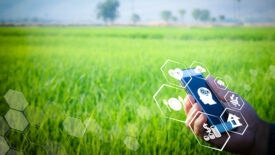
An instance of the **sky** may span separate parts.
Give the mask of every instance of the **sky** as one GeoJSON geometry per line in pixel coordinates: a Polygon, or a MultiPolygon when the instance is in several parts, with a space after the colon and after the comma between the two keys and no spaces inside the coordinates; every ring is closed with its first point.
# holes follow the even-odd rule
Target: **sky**
{"type": "MultiPolygon", "coordinates": [[[[186,22],[194,22],[190,12],[195,8],[208,9],[211,13],[212,18],[221,15],[225,15],[227,19],[239,19],[243,21],[249,19],[263,22],[269,20],[273,20],[275,23],[275,0],[242,0],[239,2],[236,0],[119,0],[120,4],[119,10],[119,17],[116,22],[121,23],[128,23],[133,12],[140,15],[141,21],[146,23],[151,22],[157,22],[161,21],[160,12],[164,10],[170,10],[176,16],[178,16],[178,9],[185,9],[187,13],[184,20],[186,22]]],[[[96,8],[97,4],[105,0],[0,0],[0,19],[9,19],[32,18],[36,17],[42,19],[52,20],[61,22],[78,23],[80,22],[85,23],[101,23],[101,21],[96,18],[97,9],[96,8]]]]}

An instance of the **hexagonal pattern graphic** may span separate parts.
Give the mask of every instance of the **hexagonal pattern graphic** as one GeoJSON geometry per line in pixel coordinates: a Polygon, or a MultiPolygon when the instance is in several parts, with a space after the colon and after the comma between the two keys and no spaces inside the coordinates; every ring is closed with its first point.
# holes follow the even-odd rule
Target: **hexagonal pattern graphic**
{"type": "Polygon", "coordinates": [[[43,121],[45,114],[44,116],[44,111],[42,109],[32,106],[28,106],[24,111],[24,113],[29,123],[34,126],[39,126],[43,121]]]}
{"type": "Polygon", "coordinates": [[[224,80],[224,79],[220,77],[216,77],[214,82],[218,88],[223,89],[221,90],[226,90],[228,87],[228,83],[230,83],[224,80]]]}
{"type": "Polygon", "coordinates": [[[10,127],[17,130],[21,131],[25,131],[23,130],[28,126],[28,122],[25,117],[23,113],[22,112],[11,109],[5,114],[5,119],[6,119],[10,127]]]}
{"type": "Polygon", "coordinates": [[[227,116],[227,122],[231,122],[230,123],[232,127],[236,127],[238,129],[233,130],[229,130],[229,132],[235,133],[241,135],[243,135],[248,127],[248,125],[244,117],[240,111],[239,113],[239,111],[227,108],[226,107],[220,117],[221,118],[227,116]]]}
{"type": "MultiPolygon", "coordinates": [[[[187,67],[183,64],[173,60],[167,59],[163,65],[162,65],[160,69],[163,74],[163,75],[168,83],[172,85],[177,86],[182,88],[183,87],[180,83],[179,80],[182,78],[183,74],[182,69],[186,69],[187,67]]],[[[191,80],[192,78],[189,73],[189,75],[190,79],[184,87],[186,87],[191,80]]]]}
{"type": "Polygon", "coordinates": [[[11,130],[7,133],[7,134],[5,138],[10,147],[16,149],[16,150],[20,150],[22,151],[29,147],[29,143],[28,138],[21,132],[13,129],[11,130]]]}
{"type": "Polygon", "coordinates": [[[228,91],[224,97],[226,101],[230,107],[237,110],[241,110],[245,103],[242,98],[243,97],[241,97],[237,94],[231,91],[228,91]]]}
{"type": "Polygon", "coordinates": [[[102,130],[101,126],[96,122],[97,121],[91,118],[89,118],[85,120],[84,123],[86,127],[86,132],[91,132],[96,134],[100,134],[102,131],[102,130]]]}
{"type": "Polygon", "coordinates": [[[0,155],[5,155],[6,153],[9,149],[9,147],[7,143],[4,138],[5,137],[0,136],[0,155]]]}
{"type": "Polygon", "coordinates": [[[81,120],[73,117],[67,117],[63,122],[64,129],[66,130],[69,135],[74,136],[79,138],[83,136],[84,134],[86,129],[84,125],[81,120]]]}
{"type": "Polygon", "coordinates": [[[140,145],[136,138],[128,136],[124,139],[124,143],[127,148],[133,151],[137,151],[139,149],[140,145]]]}
{"type": "Polygon", "coordinates": [[[57,142],[49,142],[45,147],[46,151],[48,155],[67,155],[67,153],[65,147],[61,144],[57,142]]]}
{"type": "Polygon", "coordinates": [[[7,132],[9,129],[9,127],[7,123],[1,115],[0,117],[0,136],[4,136],[7,132]]]}
{"type": "Polygon", "coordinates": [[[203,140],[200,140],[196,135],[194,131],[194,130],[191,125],[196,119],[199,114],[203,114],[207,116],[208,118],[211,117],[211,120],[217,121],[221,122],[219,124],[223,123],[223,121],[218,117],[210,114],[204,113],[200,111],[198,111],[195,115],[191,121],[189,125],[190,128],[197,140],[200,145],[204,147],[210,148],[215,150],[222,151],[226,145],[230,138],[230,136],[228,132],[226,130],[224,125],[221,125],[219,128],[222,128],[220,129],[226,132],[220,134],[218,127],[214,125],[210,125],[208,122],[203,124],[202,128],[203,127],[205,129],[204,132],[203,140]],[[213,147],[206,142],[210,141],[214,141],[216,140],[220,142],[218,143],[222,143],[224,144],[218,147],[213,147]]]}
{"type": "Polygon", "coordinates": [[[153,97],[162,114],[167,118],[177,121],[181,122],[185,122],[186,118],[186,116],[184,110],[184,99],[187,94],[185,90],[181,88],[180,88],[165,84],[163,84],[154,95],[153,97]]]}
{"type": "Polygon", "coordinates": [[[13,90],[9,90],[5,95],[4,97],[6,101],[10,107],[11,108],[16,110],[23,111],[28,104],[28,103],[25,98],[23,94],[23,93],[13,90]]]}
{"type": "Polygon", "coordinates": [[[16,150],[12,149],[10,149],[6,155],[22,155],[25,154],[21,151],[16,150]]]}
{"type": "Polygon", "coordinates": [[[190,68],[194,68],[195,69],[195,73],[201,74],[200,73],[204,75],[204,77],[206,77],[210,75],[210,72],[206,65],[202,63],[197,61],[193,61],[191,65],[190,64],[190,68]]]}

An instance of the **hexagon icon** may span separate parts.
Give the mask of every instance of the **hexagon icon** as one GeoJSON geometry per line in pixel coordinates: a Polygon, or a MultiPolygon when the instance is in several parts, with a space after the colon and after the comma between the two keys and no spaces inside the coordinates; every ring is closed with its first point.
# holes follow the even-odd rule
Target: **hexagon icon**
{"type": "Polygon", "coordinates": [[[162,72],[166,80],[169,84],[174,85],[180,87],[186,87],[191,80],[192,78],[189,72],[187,72],[188,76],[187,74],[188,77],[186,81],[187,81],[185,86],[182,86],[180,82],[183,76],[183,74],[182,70],[187,68],[184,64],[168,59],[168,61],[167,59],[163,65],[162,65],[160,69],[162,72]]]}
{"type": "Polygon", "coordinates": [[[128,136],[124,139],[124,143],[127,148],[133,151],[137,151],[138,150],[140,146],[139,143],[136,138],[128,136]]]}
{"type": "Polygon", "coordinates": [[[7,132],[9,129],[9,127],[7,123],[1,115],[0,117],[0,136],[4,136],[7,132]]]}
{"type": "MultiPolygon", "coordinates": [[[[206,65],[202,63],[197,61],[193,61],[191,65],[190,64],[190,68],[194,68],[196,70],[193,72],[200,74],[200,73],[204,75],[204,77],[206,77],[210,75],[210,72],[206,65]]],[[[198,78],[200,78],[199,76],[198,78]]]]}
{"type": "Polygon", "coordinates": [[[210,148],[215,150],[222,151],[226,145],[230,138],[230,136],[225,127],[222,123],[223,122],[219,117],[209,114],[199,111],[198,111],[190,122],[189,126],[199,144],[204,147],[210,148]],[[207,116],[207,118],[211,118],[212,121],[218,122],[219,126],[209,124],[209,122],[203,124],[202,127],[203,128],[204,128],[203,140],[197,137],[191,125],[196,119],[195,118],[199,117],[200,114],[203,114],[207,116]],[[222,145],[215,147],[211,146],[209,142],[214,142],[217,141],[222,145]],[[219,132],[221,131],[224,131],[224,133],[219,132]]]}
{"type": "Polygon", "coordinates": [[[217,87],[223,90],[226,90],[228,87],[228,83],[230,82],[228,82],[224,79],[218,76],[215,78],[214,84],[215,83],[217,87]]]}
{"type": "Polygon", "coordinates": [[[97,123],[95,119],[89,118],[84,121],[84,122],[86,129],[87,132],[91,132],[95,134],[101,134],[102,130],[101,126],[97,123]]]}
{"type": "Polygon", "coordinates": [[[237,110],[241,110],[245,103],[242,98],[242,97],[235,93],[231,91],[228,91],[224,97],[226,101],[230,107],[237,110]]]}
{"type": "Polygon", "coordinates": [[[69,135],[74,136],[79,138],[83,136],[84,134],[86,129],[84,125],[81,120],[73,117],[67,117],[63,122],[64,129],[66,130],[69,135]]]}
{"type": "Polygon", "coordinates": [[[243,135],[248,127],[248,125],[244,117],[241,112],[229,108],[225,108],[223,112],[220,117],[220,118],[225,117],[226,117],[227,120],[225,121],[230,122],[231,127],[238,128],[234,130],[229,130],[229,132],[235,133],[241,135],[243,135]]]}
{"type": "Polygon", "coordinates": [[[25,98],[23,94],[23,93],[13,90],[10,89],[4,96],[4,97],[6,101],[10,107],[11,108],[16,110],[23,111],[28,104],[28,103],[25,98]]]}
{"type": "Polygon", "coordinates": [[[184,110],[184,104],[183,106],[184,99],[187,94],[185,90],[180,88],[165,84],[163,84],[154,95],[153,97],[162,114],[167,118],[178,121],[183,122],[185,122],[186,118],[184,110]]]}
{"type": "Polygon", "coordinates": [[[5,114],[5,119],[6,119],[10,127],[17,130],[21,131],[25,131],[23,130],[28,126],[28,122],[25,117],[23,113],[22,112],[11,109],[5,114]]]}
{"type": "Polygon", "coordinates": [[[5,137],[0,136],[0,155],[5,155],[6,153],[9,149],[9,147],[7,143],[4,138],[5,137]]]}

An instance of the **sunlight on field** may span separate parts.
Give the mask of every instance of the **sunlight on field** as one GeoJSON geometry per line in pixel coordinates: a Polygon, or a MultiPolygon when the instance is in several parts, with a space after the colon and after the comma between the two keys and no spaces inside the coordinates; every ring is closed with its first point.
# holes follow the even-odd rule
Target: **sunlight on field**
{"type": "MultiPolygon", "coordinates": [[[[62,145],[68,154],[105,154],[109,153],[116,154],[129,154],[133,153],[144,154],[219,154],[219,152],[204,148],[198,145],[194,135],[186,128],[185,124],[168,120],[163,117],[152,97],[153,95],[163,83],[167,83],[160,70],[160,66],[169,58],[183,63],[189,66],[194,60],[206,64],[213,76],[229,75],[232,79],[229,88],[243,96],[255,109],[259,116],[266,121],[275,122],[275,108],[271,106],[275,99],[274,95],[275,85],[274,79],[275,51],[275,28],[151,28],[147,27],[129,28],[102,28],[36,27],[34,28],[0,28],[0,113],[3,117],[9,109],[4,96],[9,89],[17,90],[24,94],[29,104],[26,110],[30,112],[27,116],[28,121],[35,121],[29,128],[25,129],[24,133],[33,132],[38,134],[33,143],[40,138],[46,137],[45,143],[58,143],[62,145]],[[64,130],[63,122],[67,116],[77,118],[86,125],[87,121],[93,124],[84,133],[77,133],[80,138],[71,136],[64,130]],[[44,114],[42,118],[37,116],[38,122],[34,118],[29,119],[31,111],[35,112],[38,107],[44,114]],[[33,124],[38,124],[35,128],[33,124]]],[[[33,153],[38,150],[26,148],[25,152],[33,153]]]]}

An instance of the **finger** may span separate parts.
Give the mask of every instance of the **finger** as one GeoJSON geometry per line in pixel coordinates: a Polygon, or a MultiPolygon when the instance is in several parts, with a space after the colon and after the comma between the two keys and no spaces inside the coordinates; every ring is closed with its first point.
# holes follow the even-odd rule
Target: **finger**
{"type": "Polygon", "coordinates": [[[224,89],[219,88],[217,84],[216,83],[216,79],[214,77],[210,76],[209,75],[206,79],[206,81],[208,85],[214,92],[219,99],[220,100],[224,102],[226,102],[225,97],[225,96],[230,90],[226,88],[224,89]]]}
{"type": "Polygon", "coordinates": [[[183,102],[183,104],[186,117],[190,111],[190,110],[192,107],[194,103],[195,102],[193,97],[189,94],[185,97],[185,98],[183,102]]]}
{"type": "Polygon", "coordinates": [[[201,113],[198,118],[194,121],[193,132],[194,130],[195,134],[201,138],[203,137],[204,128],[202,127],[205,122],[206,124],[207,118],[203,113],[201,113]]]}
{"type": "Polygon", "coordinates": [[[185,122],[187,127],[189,127],[187,128],[191,127],[192,124],[190,124],[192,120],[193,121],[194,121],[198,116],[197,112],[200,111],[201,111],[201,107],[198,105],[200,104],[194,103],[193,107],[190,109],[190,111],[187,116],[186,122],[185,122]],[[196,118],[194,118],[195,116],[196,118]]]}

